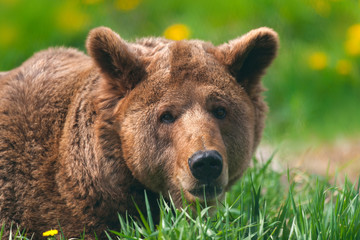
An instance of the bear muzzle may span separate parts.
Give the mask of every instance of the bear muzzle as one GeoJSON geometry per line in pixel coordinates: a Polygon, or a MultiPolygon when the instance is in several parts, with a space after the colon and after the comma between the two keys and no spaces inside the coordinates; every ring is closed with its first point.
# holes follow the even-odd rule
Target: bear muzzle
{"type": "Polygon", "coordinates": [[[198,182],[197,186],[189,191],[193,195],[202,199],[205,195],[207,199],[212,199],[219,195],[223,192],[223,187],[217,183],[217,180],[220,176],[222,172],[223,168],[223,159],[220,153],[214,150],[208,151],[197,151],[188,159],[188,163],[190,171],[193,176],[198,182]]]}

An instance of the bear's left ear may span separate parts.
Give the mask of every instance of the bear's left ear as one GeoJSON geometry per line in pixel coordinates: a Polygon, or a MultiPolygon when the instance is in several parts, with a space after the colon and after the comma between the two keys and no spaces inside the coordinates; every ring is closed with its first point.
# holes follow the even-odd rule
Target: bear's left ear
{"type": "Polygon", "coordinates": [[[107,99],[97,99],[104,104],[102,104],[104,108],[109,107],[115,103],[110,98],[118,99],[124,96],[127,92],[135,87],[137,83],[141,81],[145,74],[145,70],[143,65],[137,57],[130,44],[121,39],[119,35],[108,28],[104,27],[99,27],[90,31],[87,40],[86,45],[88,53],[93,59],[95,63],[100,69],[104,79],[101,83],[101,91],[104,91],[101,97],[108,96],[107,99]]]}
{"type": "Polygon", "coordinates": [[[242,85],[247,92],[250,93],[254,86],[258,85],[261,77],[265,72],[266,68],[271,64],[277,53],[278,45],[278,34],[269,28],[263,27],[251,31],[241,37],[240,37],[218,47],[223,55],[222,60],[228,67],[230,72],[236,79],[238,83],[242,85]]]}

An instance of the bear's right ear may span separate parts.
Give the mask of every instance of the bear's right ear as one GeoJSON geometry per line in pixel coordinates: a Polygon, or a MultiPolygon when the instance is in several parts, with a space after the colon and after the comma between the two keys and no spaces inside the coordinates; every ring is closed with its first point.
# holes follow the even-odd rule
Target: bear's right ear
{"type": "MultiPolygon", "coordinates": [[[[108,28],[104,27],[99,27],[90,31],[87,40],[86,45],[88,53],[93,59],[95,63],[100,69],[105,81],[104,80],[101,84],[102,91],[105,91],[107,96],[112,95],[112,97],[119,99],[125,95],[129,90],[133,89],[136,85],[145,75],[145,69],[131,48],[131,46],[122,39],[121,39],[119,35],[108,28]]],[[[104,105],[112,104],[109,101],[107,104],[104,105]]],[[[111,106],[102,106],[106,108],[111,106]]],[[[104,98],[103,101],[107,101],[104,98]]]]}

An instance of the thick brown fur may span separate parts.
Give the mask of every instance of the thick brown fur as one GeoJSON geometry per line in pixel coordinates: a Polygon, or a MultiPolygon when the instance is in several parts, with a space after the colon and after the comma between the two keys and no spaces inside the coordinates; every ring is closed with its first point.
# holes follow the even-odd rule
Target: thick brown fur
{"type": "Polygon", "coordinates": [[[177,206],[181,207],[181,191],[189,202],[202,197],[191,195],[190,190],[202,188],[189,169],[188,160],[198,150],[216,150],[222,155],[224,167],[215,184],[223,191],[216,197],[220,198],[243,173],[260,140],[267,108],[261,94],[263,90],[260,79],[276,54],[278,43],[277,33],[267,28],[260,28],[230,42],[216,47],[203,41],[172,41],[159,38],[146,38],[133,43],[127,43],[111,30],[101,26],[91,31],[87,40],[88,56],[74,49],[52,48],[38,53],[14,70],[0,74],[0,223],[5,222],[8,228],[11,222],[26,228],[29,234],[35,233],[35,239],[40,238],[42,232],[61,226],[67,237],[77,237],[84,229],[90,238],[95,233],[102,238],[104,230],[118,227],[117,213],[136,215],[134,200],[144,212],[144,190],[146,190],[155,217],[158,217],[157,199],[160,193],[167,197],[170,193],[177,206]],[[219,107],[226,110],[226,117],[222,119],[215,118],[213,112],[219,107]],[[176,119],[171,123],[161,122],[161,115],[168,112],[176,119]]]}

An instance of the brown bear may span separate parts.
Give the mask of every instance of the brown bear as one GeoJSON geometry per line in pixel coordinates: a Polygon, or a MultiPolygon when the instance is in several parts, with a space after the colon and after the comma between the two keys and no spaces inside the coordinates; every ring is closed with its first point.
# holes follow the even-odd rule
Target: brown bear
{"type": "Polygon", "coordinates": [[[239,179],[246,168],[261,138],[267,107],[261,95],[263,89],[260,79],[276,55],[278,44],[278,35],[270,28],[259,28],[220,46],[197,40],[172,41],[161,38],[145,38],[132,43],[126,42],[109,28],[99,27],[89,33],[86,45],[89,56],[71,48],[53,48],[37,53],[19,67],[9,72],[0,74],[0,223],[5,222],[7,228],[13,223],[27,229],[29,235],[33,234],[36,239],[41,237],[42,232],[61,226],[66,236],[77,237],[84,229],[89,238],[95,233],[101,237],[105,229],[116,229],[119,223],[116,213],[137,215],[134,201],[144,211],[144,191],[145,189],[155,218],[159,216],[157,201],[160,193],[166,198],[170,195],[178,207],[182,206],[181,193],[188,202],[203,201],[205,196],[209,205],[219,198],[239,179]]]}

